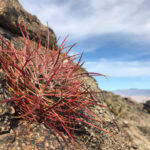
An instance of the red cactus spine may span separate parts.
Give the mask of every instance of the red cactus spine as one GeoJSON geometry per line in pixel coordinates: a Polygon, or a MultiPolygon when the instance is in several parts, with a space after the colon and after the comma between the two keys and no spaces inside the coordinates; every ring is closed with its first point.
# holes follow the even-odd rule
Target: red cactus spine
{"type": "MultiPolygon", "coordinates": [[[[68,47],[68,50],[65,49],[65,39],[59,47],[55,51],[54,49],[50,50],[49,45],[46,47],[42,47],[40,41],[36,46],[32,44],[25,27],[25,24],[24,27],[27,36],[25,36],[19,23],[20,30],[22,34],[24,39],[25,45],[24,49],[20,51],[16,50],[11,44],[4,41],[2,37],[0,37],[3,44],[7,48],[0,47],[0,61],[2,70],[6,73],[7,77],[7,81],[6,86],[9,91],[11,95],[11,98],[3,101],[3,102],[7,102],[12,101],[17,109],[18,116],[16,117],[22,118],[31,122],[36,121],[40,121],[45,123],[62,137],[66,141],[63,135],[59,130],[60,127],[65,131],[72,141],[73,143],[74,141],[73,135],[69,132],[75,129],[74,127],[80,122],[93,126],[101,130],[102,129],[92,124],[85,121],[84,118],[93,119],[82,114],[80,110],[82,109],[87,112],[96,117],[90,110],[87,109],[88,105],[98,105],[103,106],[99,104],[91,95],[94,93],[88,89],[84,84],[81,77],[87,74],[92,76],[95,75],[102,76],[101,74],[91,73],[80,73],[81,66],[80,63],[80,58],[77,64],[72,60],[75,60],[77,56],[67,56],[72,47],[68,47]]],[[[39,33],[39,40],[40,38],[40,31],[39,33]]],[[[102,130],[106,132],[108,131],[102,130]]]]}

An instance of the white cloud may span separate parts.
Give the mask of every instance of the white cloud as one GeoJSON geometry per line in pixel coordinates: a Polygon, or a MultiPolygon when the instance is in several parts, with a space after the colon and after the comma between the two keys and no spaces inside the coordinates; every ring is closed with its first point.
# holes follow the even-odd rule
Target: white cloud
{"type": "Polygon", "coordinates": [[[63,3],[58,0],[54,1],[46,0],[41,1],[35,0],[19,0],[22,4],[24,8],[33,14],[37,15],[40,20],[41,20],[45,25],[47,21],[54,30],[58,36],[64,34],[69,34],[73,37],[79,39],[85,39],[91,36],[95,35],[114,34],[122,34],[131,35],[140,39],[150,39],[150,10],[149,8],[150,4],[150,0],[107,0],[103,1],[99,0],[75,0],[77,1],[72,0],[66,1],[63,3]]]}
{"type": "Polygon", "coordinates": [[[106,59],[100,59],[99,61],[91,62],[86,62],[84,65],[85,68],[90,72],[95,72],[107,75],[111,77],[144,77],[149,76],[150,78],[150,61],[145,62],[133,61],[125,62],[121,61],[117,61],[106,59]]]}

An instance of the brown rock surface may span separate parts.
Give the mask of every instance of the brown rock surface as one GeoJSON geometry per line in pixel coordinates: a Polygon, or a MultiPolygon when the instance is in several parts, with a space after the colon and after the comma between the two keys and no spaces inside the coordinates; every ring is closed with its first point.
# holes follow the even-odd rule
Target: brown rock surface
{"type": "Polygon", "coordinates": [[[142,150],[150,150],[150,114],[149,114],[147,109],[145,109],[145,104],[138,103],[129,98],[125,97],[125,98],[118,95],[114,95],[113,93],[104,91],[104,95],[105,101],[108,105],[111,112],[116,116],[119,123],[122,127],[129,134],[131,138],[133,143],[135,143],[134,146],[135,149],[142,150]]]}
{"type": "Polygon", "coordinates": [[[21,35],[18,25],[18,21],[22,21],[23,20],[25,21],[27,30],[30,38],[37,41],[38,39],[38,31],[40,27],[41,35],[41,40],[43,45],[45,45],[47,41],[47,33],[49,30],[49,41],[51,47],[52,45],[56,46],[56,37],[52,29],[48,28],[40,23],[39,19],[36,16],[32,15],[24,10],[22,6],[19,4],[18,0],[0,0],[0,28],[3,28],[3,30],[8,31],[1,34],[10,39],[14,37],[19,37],[17,36],[21,35]],[[14,35],[10,35],[11,32],[14,35]],[[9,31],[9,33],[7,32],[9,31]]]}
{"type": "MultiPolygon", "coordinates": [[[[103,129],[110,131],[113,135],[108,134],[92,127],[85,125],[83,127],[84,132],[76,133],[75,138],[79,146],[80,147],[76,147],[71,144],[66,136],[69,144],[67,145],[63,142],[61,138],[54,134],[52,130],[48,128],[43,124],[38,124],[34,123],[30,125],[22,120],[14,120],[15,111],[12,104],[0,104],[0,150],[5,150],[10,149],[17,150],[38,150],[36,149],[45,150],[51,150],[55,149],[60,150],[71,150],[79,149],[100,150],[129,150],[138,149],[133,139],[134,137],[123,128],[123,124],[112,111],[108,108],[103,108],[96,106],[90,108],[98,117],[103,122],[95,124],[103,129]]],[[[20,5],[17,0],[0,0],[0,35],[4,37],[5,40],[11,40],[15,48],[22,49],[24,45],[17,23],[18,23],[18,19],[21,20],[23,19],[26,22],[27,30],[31,39],[33,39],[33,43],[38,40],[38,28],[40,27],[41,31],[42,41],[44,47],[47,35],[47,28],[43,25],[39,21],[36,16],[33,16],[24,10],[20,5]]],[[[4,79],[5,79],[4,73],[1,73],[0,84],[0,100],[4,99],[9,96],[7,89],[5,89],[4,79]]],[[[102,92],[98,87],[97,82],[92,78],[88,76],[84,77],[85,83],[88,86],[94,91],[102,92]]],[[[50,48],[54,45],[56,46],[56,38],[54,32],[49,28],[50,36],[50,48]]],[[[95,94],[95,98],[101,102],[102,104],[106,105],[106,102],[103,98],[103,94],[95,94]]],[[[83,68],[81,72],[86,72],[83,68]]]]}

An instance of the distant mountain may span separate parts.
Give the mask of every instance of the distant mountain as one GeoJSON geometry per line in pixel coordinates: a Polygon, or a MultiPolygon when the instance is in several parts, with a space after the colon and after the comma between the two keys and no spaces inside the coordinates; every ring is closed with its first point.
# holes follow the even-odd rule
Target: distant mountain
{"type": "Polygon", "coordinates": [[[148,100],[150,100],[150,89],[128,89],[126,90],[117,90],[111,91],[115,94],[120,95],[126,97],[130,97],[134,100],[138,102],[142,103],[148,100]]]}

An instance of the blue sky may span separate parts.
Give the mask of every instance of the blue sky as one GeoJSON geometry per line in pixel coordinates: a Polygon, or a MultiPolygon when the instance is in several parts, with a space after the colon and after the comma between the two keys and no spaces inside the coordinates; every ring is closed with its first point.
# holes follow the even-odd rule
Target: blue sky
{"type": "Polygon", "coordinates": [[[78,43],[76,47],[73,48],[71,54],[84,52],[83,59],[85,62],[84,66],[88,71],[100,73],[108,75],[108,79],[100,77],[96,77],[97,82],[99,83],[99,87],[106,90],[126,89],[133,88],[146,89],[150,89],[150,20],[150,0],[102,0],[104,1],[96,0],[36,0],[18,0],[26,10],[32,14],[36,15],[40,19],[42,23],[46,25],[48,21],[49,26],[53,29],[57,37],[61,37],[61,41],[67,35],[69,34],[68,44],[78,43]]]}

